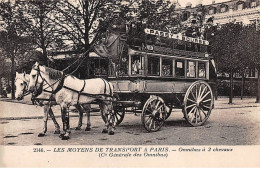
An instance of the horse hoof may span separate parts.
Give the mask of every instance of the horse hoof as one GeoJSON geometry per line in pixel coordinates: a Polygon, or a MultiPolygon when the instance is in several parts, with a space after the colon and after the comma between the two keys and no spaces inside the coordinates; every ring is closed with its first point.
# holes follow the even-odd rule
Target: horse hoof
{"type": "Polygon", "coordinates": [[[108,133],[108,130],[107,129],[103,129],[102,132],[103,133],[108,133]]]}
{"type": "Polygon", "coordinates": [[[114,135],[114,131],[109,131],[108,135],[109,134],[110,135],[114,135]]]}
{"type": "Polygon", "coordinates": [[[64,136],[63,135],[62,140],[67,140],[71,137],[67,136],[64,136]]]}
{"type": "Polygon", "coordinates": [[[60,134],[60,130],[56,130],[55,129],[54,134],[60,134]]]}
{"type": "Polygon", "coordinates": [[[92,128],[86,127],[85,131],[90,131],[91,129],[92,128]]]}
{"type": "Polygon", "coordinates": [[[81,128],[80,127],[76,127],[75,130],[81,130],[81,128]]]}
{"type": "Polygon", "coordinates": [[[45,133],[40,133],[39,132],[38,137],[44,137],[45,135],[45,133]]]}
{"type": "Polygon", "coordinates": [[[60,133],[59,138],[63,138],[65,134],[61,134],[60,133]]]}

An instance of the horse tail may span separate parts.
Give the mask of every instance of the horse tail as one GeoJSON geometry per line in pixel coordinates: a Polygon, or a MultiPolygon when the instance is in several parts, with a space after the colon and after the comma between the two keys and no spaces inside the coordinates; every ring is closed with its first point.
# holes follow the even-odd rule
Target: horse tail
{"type": "Polygon", "coordinates": [[[108,82],[109,86],[110,96],[113,96],[113,86],[111,82],[108,82]]]}
{"type": "Polygon", "coordinates": [[[109,82],[106,80],[102,78],[101,79],[103,80],[104,84],[104,94],[110,95],[112,98],[113,94],[113,85],[109,82]]]}

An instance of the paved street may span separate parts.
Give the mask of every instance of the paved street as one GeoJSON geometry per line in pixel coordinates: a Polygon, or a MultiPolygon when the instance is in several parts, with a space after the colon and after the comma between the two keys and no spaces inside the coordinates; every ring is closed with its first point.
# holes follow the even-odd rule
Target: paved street
{"type": "MultiPolygon", "coordinates": [[[[260,104],[256,104],[254,98],[245,99],[241,101],[240,99],[234,99],[234,104],[231,105],[227,104],[228,98],[220,98],[215,103],[215,108],[206,124],[200,127],[190,127],[183,118],[181,110],[174,110],[170,117],[160,131],[152,133],[147,133],[141,124],[141,120],[139,115],[136,116],[132,113],[127,113],[123,122],[117,127],[115,135],[101,134],[104,124],[100,116],[99,112],[92,112],[91,116],[92,129],[88,132],[84,131],[86,124],[86,119],[84,116],[82,130],[78,131],[72,129],[71,139],[64,141],[59,138],[54,132],[54,125],[50,119],[48,123],[48,131],[45,137],[37,137],[38,133],[41,131],[43,123],[42,120],[43,108],[30,105],[28,101],[21,101],[25,104],[9,101],[11,100],[0,101],[0,144],[9,145],[97,145],[260,145],[260,104]]],[[[70,122],[72,128],[76,128],[78,119],[77,113],[73,113],[70,122]]],[[[61,125],[60,111],[58,106],[54,106],[54,110],[58,123],[61,125]]]]}

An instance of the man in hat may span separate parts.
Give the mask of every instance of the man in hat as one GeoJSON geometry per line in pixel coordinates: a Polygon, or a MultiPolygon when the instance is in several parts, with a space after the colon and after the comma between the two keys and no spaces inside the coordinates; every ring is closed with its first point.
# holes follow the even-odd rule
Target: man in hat
{"type": "Polygon", "coordinates": [[[111,23],[108,28],[108,31],[111,32],[118,34],[124,34],[126,33],[126,29],[125,22],[122,18],[121,16],[121,12],[120,9],[116,9],[113,13],[113,17],[111,23]]]}

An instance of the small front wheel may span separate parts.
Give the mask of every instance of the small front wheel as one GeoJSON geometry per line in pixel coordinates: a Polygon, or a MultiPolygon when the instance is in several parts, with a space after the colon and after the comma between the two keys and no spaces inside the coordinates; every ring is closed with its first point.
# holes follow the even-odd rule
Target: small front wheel
{"type": "MultiPolygon", "coordinates": [[[[113,110],[114,118],[115,116],[115,121],[116,125],[118,125],[123,121],[125,114],[125,109],[124,107],[114,106],[113,110]]],[[[106,123],[107,118],[106,117],[101,111],[103,121],[106,123]]]]}
{"type": "Polygon", "coordinates": [[[144,127],[148,132],[154,132],[159,130],[162,126],[165,121],[167,113],[166,112],[166,106],[162,98],[157,96],[152,96],[154,97],[150,97],[146,102],[143,108],[141,116],[141,120],[144,127]]]}

